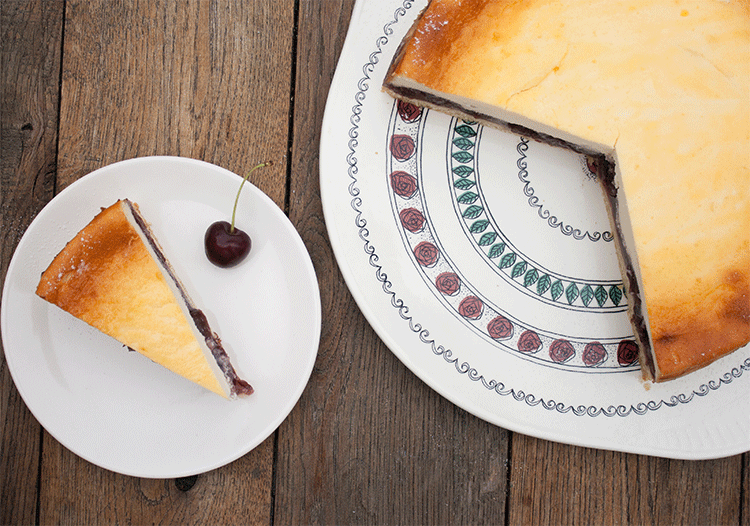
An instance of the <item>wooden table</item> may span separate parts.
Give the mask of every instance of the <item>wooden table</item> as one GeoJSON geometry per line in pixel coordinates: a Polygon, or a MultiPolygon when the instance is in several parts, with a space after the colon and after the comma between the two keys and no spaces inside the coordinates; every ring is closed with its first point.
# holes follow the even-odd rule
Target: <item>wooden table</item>
{"type": "Polygon", "coordinates": [[[310,382],[294,410],[275,433],[249,454],[222,468],[189,479],[151,480],[118,475],[88,463],[64,448],[39,425],[18,395],[2,354],[0,365],[0,524],[97,524],[116,523],[237,524],[391,524],[713,524],[750,525],[750,453],[713,461],[677,461],[568,446],[515,434],[482,421],[438,396],[400,363],[375,334],[358,309],[339,272],[325,229],[318,180],[319,135],[328,89],[344,40],[354,0],[66,0],[2,0],[2,68],[1,263],[3,281],[15,246],[35,215],[62,189],[98,167],[132,157],[163,154],[198,158],[242,174],[259,160],[273,159],[275,166],[254,173],[251,180],[283,208],[304,239],[318,274],[324,314],[319,354],[310,382]]]}

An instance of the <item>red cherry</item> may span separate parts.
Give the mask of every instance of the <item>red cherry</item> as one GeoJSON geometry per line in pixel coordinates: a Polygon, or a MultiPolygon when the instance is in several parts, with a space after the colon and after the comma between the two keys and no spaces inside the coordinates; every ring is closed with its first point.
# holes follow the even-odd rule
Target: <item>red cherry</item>
{"type": "Polygon", "coordinates": [[[255,166],[246,174],[241,183],[235,199],[231,223],[224,221],[217,221],[210,225],[204,236],[204,247],[207,258],[214,264],[223,268],[227,268],[235,266],[241,262],[247,257],[252,245],[250,237],[243,231],[235,227],[235,220],[237,205],[241,191],[250,174],[258,168],[273,164],[269,161],[255,166]]]}
{"type": "Polygon", "coordinates": [[[234,267],[246,258],[251,248],[251,240],[248,234],[237,228],[232,229],[232,225],[226,221],[217,221],[208,228],[205,234],[204,238],[205,254],[214,265],[224,268],[234,267]]]}

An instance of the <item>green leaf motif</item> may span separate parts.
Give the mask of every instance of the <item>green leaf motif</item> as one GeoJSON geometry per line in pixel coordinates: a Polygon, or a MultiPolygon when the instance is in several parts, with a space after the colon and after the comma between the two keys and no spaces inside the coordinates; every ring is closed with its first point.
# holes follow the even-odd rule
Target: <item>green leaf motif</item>
{"type": "Polygon", "coordinates": [[[488,258],[493,259],[497,257],[502,254],[505,248],[505,244],[501,242],[501,243],[496,244],[491,247],[488,253],[488,258]]]}
{"type": "Polygon", "coordinates": [[[460,125],[455,128],[455,132],[464,137],[473,137],[477,135],[477,133],[471,126],[467,125],[460,125]]]}
{"type": "Polygon", "coordinates": [[[475,182],[469,179],[461,178],[463,179],[458,179],[454,181],[454,187],[460,190],[466,190],[475,186],[475,182]]]}
{"type": "Polygon", "coordinates": [[[468,150],[474,147],[474,143],[470,140],[466,138],[460,137],[455,139],[454,138],[453,144],[458,148],[462,150],[468,150]]]}
{"type": "Polygon", "coordinates": [[[473,205],[466,208],[462,214],[465,218],[469,219],[473,219],[477,217],[483,213],[483,208],[477,205],[473,205]]]}
{"type": "Polygon", "coordinates": [[[623,293],[621,289],[617,286],[612,286],[609,292],[609,296],[615,306],[618,306],[621,301],[623,297],[623,293]]]}
{"type": "Polygon", "coordinates": [[[472,174],[474,171],[473,167],[464,165],[455,166],[452,170],[455,174],[463,178],[464,178],[472,174]]]}
{"type": "Polygon", "coordinates": [[[489,246],[494,242],[497,237],[497,233],[491,231],[482,235],[478,242],[479,246],[489,246]]]}
{"type": "Polygon", "coordinates": [[[551,277],[547,274],[543,274],[539,279],[537,283],[537,293],[542,296],[551,286],[551,277]]]}
{"type": "Polygon", "coordinates": [[[607,300],[608,296],[606,289],[600,284],[594,291],[594,296],[599,306],[603,307],[607,300]]]}
{"type": "Polygon", "coordinates": [[[503,269],[511,267],[515,262],[516,258],[516,254],[512,252],[507,253],[509,254],[504,255],[501,259],[499,264],[499,268],[503,269]]]}
{"type": "Polygon", "coordinates": [[[511,272],[511,277],[514,279],[524,274],[526,270],[528,264],[524,261],[522,260],[517,263],[516,263],[511,272]]]}
{"type": "Polygon", "coordinates": [[[560,280],[557,280],[551,284],[551,293],[553,300],[557,300],[563,294],[564,290],[564,286],[560,280]]]}
{"type": "Polygon", "coordinates": [[[529,287],[535,283],[539,279],[539,274],[537,270],[533,267],[527,271],[524,277],[524,286],[529,287]]]}
{"type": "Polygon", "coordinates": [[[468,163],[472,161],[473,160],[473,156],[472,154],[465,151],[460,151],[453,154],[452,153],[452,157],[456,160],[461,163],[468,163]]]}
{"type": "Polygon", "coordinates": [[[584,305],[588,307],[590,303],[594,298],[594,292],[592,288],[588,283],[581,290],[581,299],[584,305]]]}
{"type": "Polygon", "coordinates": [[[474,233],[478,233],[482,232],[486,229],[489,224],[489,220],[476,220],[470,227],[470,232],[474,233]]]}
{"type": "Polygon", "coordinates": [[[475,192],[468,191],[457,197],[457,201],[462,204],[471,204],[475,202],[479,196],[475,192]]]}
{"type": "Polygon", "coordinates": [[[579,290],[575,283],[571,283],[565,290],[567,302],[572,305],[579,296],[579,290]]]}

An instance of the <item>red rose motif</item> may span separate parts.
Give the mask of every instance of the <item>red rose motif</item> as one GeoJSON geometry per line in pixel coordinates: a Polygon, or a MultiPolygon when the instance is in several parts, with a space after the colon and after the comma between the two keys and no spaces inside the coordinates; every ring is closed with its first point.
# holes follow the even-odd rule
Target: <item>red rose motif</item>
{"type": "Polygon", "coordinates": [[[390,151],[395,158],[401,161],[407,160],[414,154],[415,148],[414,140],[410,136],[406,135],[395,134],[391,137],[390,146],[390,151]]]}
{"type": "Polygon", "coordinates": [[[550,346],[549,355],[552,360],[558,363],[563,363],[567,361],[575,355],[575,350],[570,342],[566,340],[559,339],[554,341],[550,346]]]}
{"type": "Polygon", "coordinates": [[[508,319],[501,315],[496,317],[487,324],[487,331],[491,337],[496,340],[504,340],[510,338],[513,334],[513,325],[508,319]]]}
{"type": "Polygon", "coordinates": [[[406,199],[411,198],[416,192],[418,186],[415,178],[406,172],[402,171],[395,171],[390,175],[391,185],[395,193],[406,199]]]}
{"type": "Polygon", "coordinates": [[[397,110],[400,117],[403,121],[408,123],[412,123],[418,120],[421,116],[421,108],[411,103],[399,100],[397,104],[397,110]]]}
{"type": "Polygon", "coordinates": [[[415,208],[408,208],[401,211],[399,215],[400,220],[403,227],[413,233],[419,232],[424,228],[425,218],[421,212],[415,208]]]}
{"type": "Polygon", "coordinates": [[[432,243],[425,241],[421,241],[414,249],[414,254],[420,265],[427,267],[433,266],[437,261],[439,254],[438,250],[432,243]]]}
{"type": "Polygon", "coordinates": [[[443,272],[436,279],[435,284],[437,288],[441,293],[449,296],[453,295],[459,290],[461,283],[460,278],[455,273],[449,272],[443,272]]]}
{"type": "Polygon", "coordinates": [[[598,365],[606,361],[607,353],[603,345],[598,342],[590,342],[585,347],[582,355],[582,359],[585,365],[590,367],[598,365]]]}
{"type": "Polygon", "coordinates": [[[483,309],[483,302],[474,296],[468,296],[460,302],[458,310],[461,315],[466,318],[476,320],[481,316],[483,309]]]}
{"type": "Polygon", "coordinates": [[[637,360],[639,355],[636,343],[632,340],[622,340],[618,346],[617,355],[618,363],[622,366],[626,366],[634,364],[637,360]]]}
{"type": "Polygon", "coordinates": [[[524,353],[535,353],[541,348],[542,344],[538,334],[533,331],[527,330],[521,334],[518,341],[517,346],[519,350],[524,353]]]}

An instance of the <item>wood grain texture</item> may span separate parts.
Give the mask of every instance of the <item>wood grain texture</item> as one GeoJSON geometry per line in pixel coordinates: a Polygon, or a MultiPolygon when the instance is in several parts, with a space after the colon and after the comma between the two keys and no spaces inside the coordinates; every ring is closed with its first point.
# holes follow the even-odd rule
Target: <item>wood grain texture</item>
{"type": "MultiPolygon", "coordinates": [[[[0,295],[12,255],[23,233],[37,213],[53,197],[57,133],[63,2],[8,0],[0,3],[0,267],[0,295]]],[[[0,463],[0,524],[30,524],[36,522],[40,436],[40,427],[23,402],[13,382],[2,350],[0,354],[0,463]]]]}
{"type": "Polygon", "coordinates": [[[58,183],[61,188],[96,168],[130,157],[153,155],[176,155],[206,160],[242,175],[260,161],[271,159],[277,167],[256,171],[250,179],[281,206],[286,194],[285,154],[287,150],[293,7],[293,0],[266,2],[134,0],[113,2],[99,1],[71,1],[67,2],[65,46],[63,59],[60,147],[58,163],[58,183]]]}
{"type": "MultiPolygon", "coordinates": [[[[324,316],[320,349],[313,376],[297,407],[280,428],[274,520],[280,524],[429,524],[502,523],[504,514],[508,432],[481,421],[443,399],[409,372],[381,342],[359,311],[340,274],[326,234],[319,192],[319,135],[329,87],[346,32],[353,1],[326,1],[322,2],[300,2],[291,179],[290,216],[300,232],[312,256],[320,284],[324,316]]],[[[353,220],[343,210],[341,220],[353,220]]]]}
{"type": "Polygon", "coordinates": [[[515,434],[512,441],[509,524],[597,524],[732,525],[740,523],[740,494],[742,470],[742,455],[711,461],[683,461],[589,449],[550,442],[515,434]]]}
{"type": "Polygon", "coordinates": [[[193,485],[178,480],[142,479],[120,475],[97,467],[75,456],[52,439],[45,441],[43,452],[44,473],[41,482],[42,503],[39,524],[270,524],[270,482],[272,474],[273,440],[272,436],[247,455],[225,467],[197,476],[193,485]]]}

